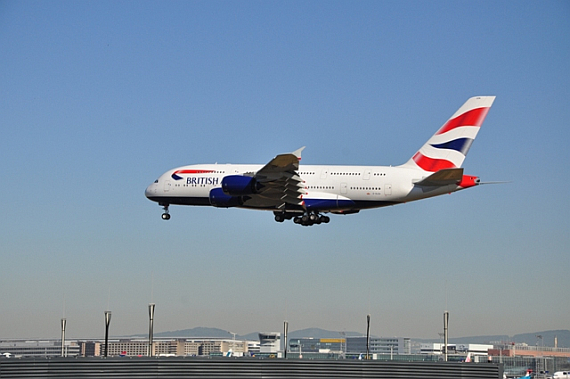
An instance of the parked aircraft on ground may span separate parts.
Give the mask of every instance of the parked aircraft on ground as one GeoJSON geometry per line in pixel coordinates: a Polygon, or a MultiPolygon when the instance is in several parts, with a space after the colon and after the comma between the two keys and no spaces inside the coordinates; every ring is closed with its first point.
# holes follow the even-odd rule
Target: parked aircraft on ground
{"type": "Polygon", "coordinates": [[[494,100],[495,96],[479,96],[468,99],[450,119],[404,164],[397,166],[354,166],[300,165],[302,148],[291,153],[278,155],[265,165],[225,164],[202,164],[179,167],[166,172],[145,190],[146,197],[162,206],[164,210],[162,219],[170,220],[169,205],[181,205],[211,206],[223,208],[234,207],[272,211],[276,221],[281,222],[287,219],[293,219],[295,223],[307,226],[315,224],[327,223],[331,220],[326,214],[354,214],[361,210],[382,207],[428,198],[469,188],[480,184],[479,177],[463,175],[462,163],[494,100]]]}

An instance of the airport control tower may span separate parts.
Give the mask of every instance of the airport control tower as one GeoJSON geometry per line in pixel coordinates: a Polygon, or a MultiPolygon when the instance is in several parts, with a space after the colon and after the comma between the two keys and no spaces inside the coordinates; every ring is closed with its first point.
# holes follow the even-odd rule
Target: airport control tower
{"type": "Polygon", "coordinates": [[[260,353],[265,354],[278,354],[281,350],[281,343],[280,338],[281,334],[278,332],[272,332],[270,333],[259,333],[260,347],[260,353]]]}

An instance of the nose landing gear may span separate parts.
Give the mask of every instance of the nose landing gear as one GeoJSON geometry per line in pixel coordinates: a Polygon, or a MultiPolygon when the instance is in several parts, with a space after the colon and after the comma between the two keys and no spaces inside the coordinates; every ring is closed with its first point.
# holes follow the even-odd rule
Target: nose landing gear
{"type": "Polygon", "coordinates": [[[169,220],[170,218],[169,209],[169,204],[159,204],[163,206],[164,214],[163,212],[162,216],[161,216],[163,220],[169,220]]]}

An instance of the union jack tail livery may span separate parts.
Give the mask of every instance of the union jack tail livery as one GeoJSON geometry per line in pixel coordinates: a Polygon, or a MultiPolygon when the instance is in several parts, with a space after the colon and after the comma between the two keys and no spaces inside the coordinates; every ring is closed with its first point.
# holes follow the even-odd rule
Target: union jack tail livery
{"type": "Polygon", "coordinates": [[[490,108],[494,101],[495,96],[479,96],[468,99],[463,105],[420,149],[404,166],[409,166],[418,167],[423,170],[429,172],[435,172],[444,169],[460,168],[470,147],[478,132],[490,108]]]}

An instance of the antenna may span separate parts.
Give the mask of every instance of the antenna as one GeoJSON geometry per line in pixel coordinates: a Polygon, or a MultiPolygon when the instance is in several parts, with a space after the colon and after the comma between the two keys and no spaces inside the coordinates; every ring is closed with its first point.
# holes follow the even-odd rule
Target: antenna
{"type": "Polygon", "coordinates": [[[65,355],[65,335],[66,323],[66,319],[64,316],[61,320],[61,356],[64,357],[65,355]]]}
{"type": "Polygon", "coordinates": [[[284,359],[287,359],[287,355],[288,339],[288,321],[285,320],[284,323],[284,359]]]}
{"type": "Polygon", "coordinates": [[[366,360],[368,360],[370,359],[369,355],[370,339],[370,320],[371,316],[369,313],[367,316],[367,326],[366,345],[366,360]]]}
{"type": "Polygon", "coordinates": [[[154,275],[152,271],[151,273],[151,303],[148,304],[149,314],[149,331],[148,352],[148,356],[151,357],[153,356],[153,334],[154,322],[155,304],[153,301],[154,278],[154,275]]]}
{"type": "Polygon", "coordinates": [[[104,357],[107,357],[108,355],[108,350],[109,352],[108,345],[109,327],[111,319],[111,311],[108,310],[104,312],[105,318],[105,346],[104,357]]]}
{"type": "Polygon", "coordinates": [[[444,327],[444,361],[448,362],[448,329],[449,313],[447,309],[448,309],[448,294],[447,279],[445,282],[445,310],[443,315],[444,327]]]}
{"type": "Polygon", "coordinates": [[[446,309],[443,316],[444,326],[444,359],[447,363],[448,359],[448,325],[449,317],[449,313],[446,309]]]}
{"type": "Polygon", "coordinates": [[[65,308],[65,293],[64,291],[63,298],[63,306],[61,322],[61,356],[64,357],[65,355],[65,331],[66,327],[65,308]]]}
{"type": "Polygon", "coordinates": [[[155,304],[150,302],[148,306],[149,310],[149,335],[148,352],[148,356],[151,357],[153,356],[153,348],[152,350],[153,342],[153,328],[154,318],[155,304]]]}

